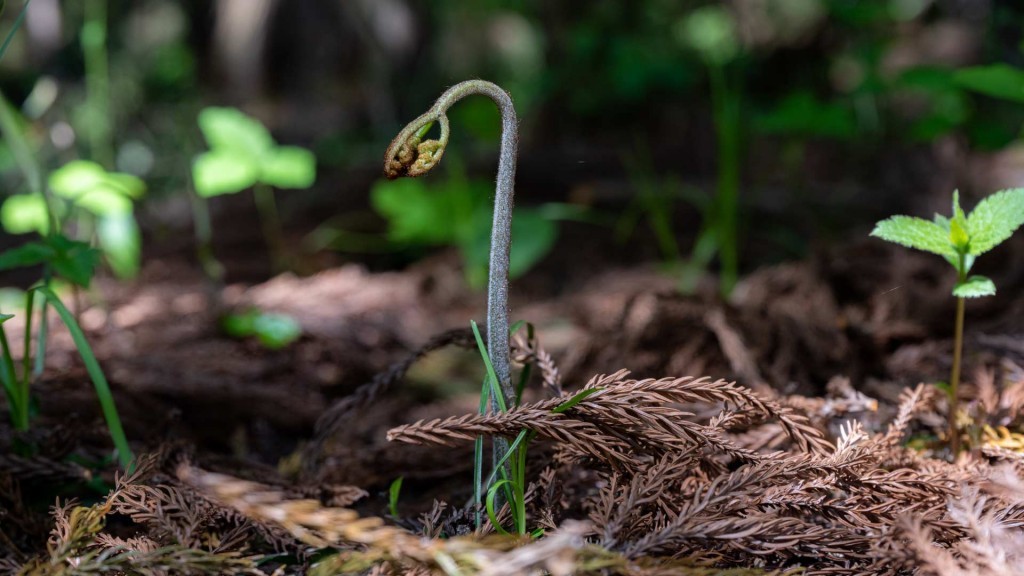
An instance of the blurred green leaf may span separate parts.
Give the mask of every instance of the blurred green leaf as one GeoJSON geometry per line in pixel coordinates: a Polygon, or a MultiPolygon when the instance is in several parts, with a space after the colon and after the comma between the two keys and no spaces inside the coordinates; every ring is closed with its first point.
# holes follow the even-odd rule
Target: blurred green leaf
{"type": "Polygon", "coordinates": [[[1024,103],[1024,71],[1006,64],[995,64],[961,69],[954,72],[954,80],[961,86],[967,89],[993,97],[1017,102],[1024,103]]]}
{"type": "Polygon", "coordinates": [[[100,186],[78,197],[73,203],[78,206],[97,216],[127,215],[131,215],[133,208],[132,201],[127,197],[104,186],[100,186]]]}
{"type": "Polygon", "coordinates": [[[51,247],[41,242],[32,241],[15,248],[0,253],[0,270],[6,270],[37,265],[47,262],[56,254],[55,250],[51,247]]]}
{"type": "Polygon", "coordinates": [[[275,350],[283,348],[297,340],[302,335],[301,327],[295,319],[283,314],[267,313],[257,309],[252,309],[240,314],[232,314],[223,318],[221,324],[224,331],[230,336],[237,338],[256,337],[262,346],[268,349],[275,350]]]}
{"type": "Polygon", "coordinates": [[[205,198],[221,195],[236,193],[252,186],[259,180],[259,169],[256,161],[252,160],[247,156],[230,150],[212,150],[198,155],[193,163],[192,172],[195,189],[198,195],[205,198]]]}
{"type": "Polygon", "coordinates": [[[253,326],[257,340],[266,348],[274,350],[283,348],[295,341],[302,335],[301,327],[295,319],[283,314],[262,313],[255,319],[253,326]]]}
{"type": "Polygon", "coordinates": [[[129,174],[108,172],[98,164],[90,161],[77,160],[68,163],[51,173],[48,183],[50,188],[57,196],[70,200],[96,215],[132,212],[132,198],[141,198],[145,191],[145,184],[141,179],[129,174]]]}
{"type": "Polygon", "coordinates": [[[40,194],[17,194],[7,198],[0,209],[0,222],[8,233],[15,234],[22,234],[34,232],[44,235],[49,231],[49,220],[45,201],[40,194]]]}
{"type": "Polygon", "coordinates": [[[145,194],[146,186],[143,180],[131,174],[116,172],[108,172],[106,175],[106,184],[119,193],[136,200],[142,198],[145,194]]]}
{"type": "Polygon", "coordinates": [[[41,241],[33,241],[0,254],[0,270],[45,264],[50,265],[55,273],[67,280],[82,287],[88,287],[99,260],[99,252],[85,243],[71,240],[61,235],[52,235],[41,241]]]}
{"type": "Polygon", "coordinates": [[[280,146],[267,151],[261,162],[262,170],[260,181],[275,187],[285,189],[301,189],[308,188],[313,185],[316,175],[316,159],[311,152],[303,148],[292,146],[280,146]]]}
{"type": "Polygon", "coordinates": [[[267,128],[257,120],[234,108],[218,107],[210,107],[201,111],[198,118],[199,127],[211,149],[222,151],[230,151],[247,158],[252,162],[258,162],[266,152],[276,145],[267,128]]]}
{"type": "Polygon", "coordinates": [[[696,9],[676,24],[674,31],[677,40],[697,51],[709,65],[722,66],[735,59],[740,54],[740,46],[733,18],[728,8],[717,5],[710,5],[696,9]]]}
{"type": "Polygon", "coordinates": [[[389,221],[388,238],[395,242],[415,244],[438,245],[453,243],[456,238],[456,227],[453,217],[452,207],[459,201],[455,196],[461,192],[450,188],[430,189],[424,180],[406,178],[392,181],[378,181],[371,190],[371,202],[374,209],[389,221]]]}
{"type": "Polygon", "coordinates": [[[51,173],[48,182],[50,189],[58,196],[68,199],[73,199],[105,183],[106,170],[97,163],[83,160],[75,160],[67,163],[51,173]]]}
{"type": "Polygon", "coordinates": [[[141,255],[141,235],[135,219],[130,212],[109,214],[100,218],[97,225],[97,235],[105,257],[110,267],[119,278],[134,278],[138,273],[141,255]]]}
{"type": "Polygon", "coordinates": [[[774,109],[757,117],[755,123],[755,128],[762,132],[770,134],[789,134],[846,139],[856,135],[857,131],[857,123],[851,110],[840,104],[819,101],[810,91],[800,90],[790,94],[774,109]]]}
{"type": "Polygon", "coordinates": [[[55,273],[74,284],[84,287],[88,287],[99,263],[101,255],[100,251],[93,248],[86,243],[72,240],[60,235],[54,235],[46,238],[46,243],[54,249],[55,253],[53,257],[49,262],[55,273]]]}
{"type": "MultiPolygon", "coordinates": [[[[509,268],[509,279],[519,278],[548,254],[557,239],[558,231],[557,224],[543,216],[540,210],[528,208],[521,208],[514,210],[509,268]]],[[[475,234],[459,244],[465,264],[467,278],[472,287],[479,288],[486,284],[490,250],[491,222],[490,206],[478,211],[475,221],[475,234]]]]}

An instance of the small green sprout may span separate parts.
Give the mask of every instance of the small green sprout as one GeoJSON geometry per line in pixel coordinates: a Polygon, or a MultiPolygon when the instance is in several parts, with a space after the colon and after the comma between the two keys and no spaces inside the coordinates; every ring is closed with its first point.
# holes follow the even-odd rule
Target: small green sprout
{"type": "Polygon", "coordinates": [[[285,245],[281,230],[273,189],[306,189],[314,184],[316,173],[316,161],[312,152],[300,147],[278,145],[264,125],[255,119],[234,108],[209,107],[201,111],[198,118],[199,127],[211,149],[194,158],[192,175],[196,193],[203,199],[221,195],[237,193],[252,187],[267,242],[276,266],[281,267],[285,245]]]}
{"type": "Polygon", "coordinates": [[[389,512],[391,516],[397,518],[399,517],[398,510],[398,502],[402,486],[404,480],[404,476],[399,476],[390,484],[389,491],[389,512]]]}
{"type": "Polygon", "coordinates": [[[44,237],[51,234],[51,209],[59,229],[63,229],[65,221],[74,220],[77,236],[87,240],[94,234],[97,243],[111,269],[119,278],[132,278],[138,274],[141,254],[141,235],[133,213],[135,201],[144,195],[146,187],[142,180],[130,174],[108,171],[94,161],[76,160],[66,164],[51,173],[48,179],[48,186],[53,195],[48,206],[46,197],[38,193],[16,194],[9,196],[0,208],[0,223],[6,231],[12,234],[37,233],[44,237]]]}
{"type": "Polygon", "coordinates": [[[871,234],[884,240],[942,256],[957,270],[957,280],[952,292],[957,299],[955,330],[954,355],[949,388],[949,430],[951,446],[954,456],[959,450],[959,434],[956,423],[962,350],[965,299],[994,295],[996,291],[993,281],[982,275],[967,275],[978,256],[992,249],[1010,237],[1024,222],[1024,187],[1000,191],[982,200],[968,216],[960,207],[958,192],[953,193],[953,213],[949,218],[936,214],[932,221],[915,217],[898,215],[879,222],[871,234]]]}
{"type": "Polygon", "coordinates": [[[252,309],[240,314],[230,314],[224,317],[221,322],[222,329],[230,336],[238,339],[253,337],[265,348],[271,350],[283,349],[300,338],[302,334],[301,325],[289,315],[264,312],[258,309],[252,309]]]}

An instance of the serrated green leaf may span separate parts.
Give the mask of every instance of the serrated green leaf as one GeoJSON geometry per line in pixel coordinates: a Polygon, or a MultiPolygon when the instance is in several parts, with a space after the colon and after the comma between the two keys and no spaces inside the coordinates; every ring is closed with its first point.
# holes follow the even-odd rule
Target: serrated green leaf
{"type": "Polygon", "coordinates": [[[132,214],[128,213],[112,214],[99,218],[97,226],[97,236],[104,255],[111,269],[120,279],[133,278],[138,274],[141,255],[141,235],[136,221],[132,214]]]}
{"type": "Polygon", "coordinates": [[[49,231],[49,220],[45,201],[40,194],[17,194],[7,198],[0,209],[0,222],[8,233],[15,234],[22,234],[34,232],[44,235],[49,231]]]}
{"type": "Polygon", "coordinates": [[[1017,102],[1024,102],[1024,71],[1005,64],[992,64],[994,65],[972,67],[959,70],[954,73],[954,81],[964,88],[990,96],[1017,102]]]}
{"type": "Polygon", "coordinates": [[[962,282],[958,282],[953,291],[953,295],[960,298],[972,298],[996,295],[996,288],[992,280],[983,276],[975,275],[968,278],[962,282]]]}
{"type": "Polygon", "coordinates": [[[1017,188],[1000,191],[983,199],[971,213],[968,218],[968,228],[971,236],[970,251],[971,255],[979,255],[993,248],[1007,239],[1020,227],[1024,224],[1024,188],[1017,188]]]}
{"type": "Polygon", "coordinates": [[[966,219],[958,218],[954,218],[950,221],[949,240],[959,252],[966,252],[970,244],[970,237],[966,225],[966,219]]]}
{"type": "Polygon", "coordinates": [[[316,160],[314,155],[309,151],[303,148],[292,146],[281,146],[269,149],[261,161],[262,173],[259,179],[264,183],[282,189],[300,189],[309,188],[314,183],[316,175],[316,160]]]}
{"type": "Polygon", "coordinates": [[[932,253],[949,258],[957,258],[957,253],[950,241],[950,233],[940,225],[930,221],[914,217],[901,215],[891,217],[877,223],[871,235],[894,243],[932,253]]]}
{"type": "Polygon", "coordinates": [[[206,198],[220,195],[236,193],[250,187],[256,183],[259,177],[260,170],[256,161],[250,159],[247,155],[228,150],[214,150],[203,153],[196,157],[192,167],[193,180],[196,192],[200,196],[206,198]]]}
{"type": "Polygon", "coordinates": [[[248,158],[250,162],[258,162],[266,152],[276,145],[267,128],[257,120],[234,108],[210,107],[201,111],[198,118],[199,127],[211,149],[218,151],[229,151],[248,158]]]}

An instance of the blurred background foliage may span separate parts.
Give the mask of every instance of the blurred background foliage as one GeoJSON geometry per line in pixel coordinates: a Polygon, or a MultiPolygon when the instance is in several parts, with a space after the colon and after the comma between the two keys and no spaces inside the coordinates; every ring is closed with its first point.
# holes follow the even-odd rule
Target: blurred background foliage
{"type": "MultiPolygon", "coordinates": [[[[77,160],[145,181],[146,196],[133,201],[143,239],[143,258],[193,257],[192,165],[206,147],[196,119],[206,106],[236,107],[265,125],[279,144],[311,149],[318,165],[315,182],[309,190],[282,190],[277,199],[294,270],[305,272],[352,259],[376,267],[404,266],[441,245],[455,245],[467,260],[467,280],[480,277],[476,257],[488,236],[476,216],[488,195],[499,131],[497,112],[486,99],[470,99],[452,110],[452,158],[462,158],[454,170],[417,184],[404,205],[379,178],[382,151],[400,126],[423,111],[444,88],[469,77],[487,78],[509,89],[520,113],[522,135],[517,200],[536,227],[530,239],[572,244],[574,238],[592,237],[606,260],[693,261],[701,250],[702,229],[712,231],[705,265],[715,266],[714,251],[735,235],[742,267],[806,255],[815,242],[837,241],[891,212],[938,210],[953,187],[976,198],[999,188],[1024,185],[1024,148],[1019,146],[1024,110],[1015,88],[1024,59],[1024,4],[991,0],[736,0],[721,2],[674,0],[503,1],[319,0],[30,0],[22,26],[0,61],[0,90],[16,111],[30,153],[45,175],[77,160]],[[443,210],[428,199],[457,204],[463,212],[443,210]]],[[[214,244],[232,279],[257,279],[272,272],[251,194],[210,198],[214,244]]],[[[7,137],[0,146],[0,181],[5,196],[34,192],[7,137]]],[[[3,35],[14,26],[23,2],[9,1],[0,21],[3,35]]],[[[528,268],[548,253],[532,245],[528,268]]],[[[4,249],[23,241],[7,235],[4,249]]]]}

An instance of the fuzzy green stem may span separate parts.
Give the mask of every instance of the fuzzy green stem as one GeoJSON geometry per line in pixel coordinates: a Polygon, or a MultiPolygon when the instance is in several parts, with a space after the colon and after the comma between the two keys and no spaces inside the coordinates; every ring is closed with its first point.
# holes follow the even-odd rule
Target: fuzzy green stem
{"type": "MultiPolygon", "coordinates": [[[[386,167],[395,159],[401,147],[414,137],[422,137],[428,125],[438,122],[441,126],[440,149],[442,153],[449,137],[449,127],[446,111],[465,96],[479,94],[491,98],[499,108],[502,124],[501,142],[495,192],[493,223],[490,252],[487,317],[487,348],[499,380],[499,385],[507,403],[514,402],[515,395],[510,376],[508,289],[508,275],[516,161],[518,141],[518,122],[512,100],[508,93],[493,83],[481,80],[470,80],[455,85],[442,94],[428,112],[407,125],[393,141],[385,156],[386,167]]],[[[497,398],[492,398],[492,408],[497,409],[497,398]]],[[[437,154],[431,168],[441,156],[437,154]]]]}
{"type": "MultiPolygon", "coordinates": [[[[442,156],[450,134],[447,110],[464,97],[477,94],[490,98],[498,107],[502,121],[501,141],[496,181],[490,253],[487,313],[487,350],[493,365],[502,398],[492,395],[490,403],[492,411],[499,411],[502,405],[511,406],[515,399],[515,391],[511,383],[510,366],[508,291],[508,279],[515,176],[518,141],[518,120],[510,95],[496,84],[481,80],[468,80],[451,87],[440,96],[429,111],[408,124],[391,143],[384,157],[385,173],[389,178],[421,175],[436,166],[442,156]],[[441,134],[437,142],[419,142],[434,122],[440,123],[441,134]]],[[[495,437],[493,459],[495,467],[507,460],[508,442],[495,437]]]]}

